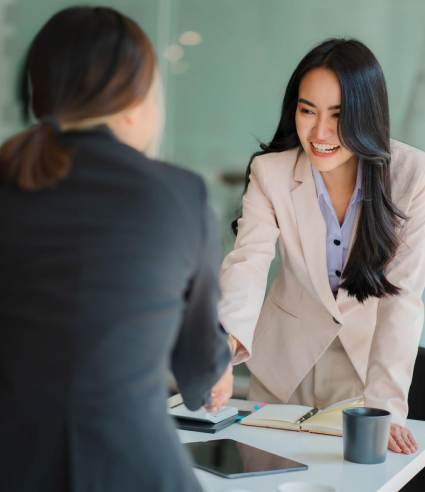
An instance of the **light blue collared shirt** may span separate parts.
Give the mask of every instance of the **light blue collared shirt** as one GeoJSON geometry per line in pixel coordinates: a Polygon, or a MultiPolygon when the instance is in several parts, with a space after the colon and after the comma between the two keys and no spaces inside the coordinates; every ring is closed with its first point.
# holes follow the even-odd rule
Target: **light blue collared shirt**
{"type": "Polygon", "coordinates": [[[337,292],[340,281],[340,277],[348,252],[349,245],[353,230],[358,204],[363,199],[362,178],[362,173],[363,161],[359,159],[356,184],[348,207],[341,227],[321,174],[313,165],[312,170],[316,188],[319,205],[326,225],[327,234],[326,239],[326,245],[327,267],[330,286],[335,296],[337,292]]]}

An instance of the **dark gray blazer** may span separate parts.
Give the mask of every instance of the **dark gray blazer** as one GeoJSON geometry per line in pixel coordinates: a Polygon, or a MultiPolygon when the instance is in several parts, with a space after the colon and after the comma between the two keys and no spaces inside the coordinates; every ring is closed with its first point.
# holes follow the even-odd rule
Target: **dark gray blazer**
{"type": "Polygon", "coordinates": [[[50,190],[27,194],[13,187],[0,186],[0,491],[5,492],[168,492],[201,490],[192,472],[189,459],[179,443],[172,421],[166,413],[166,381],[168,368],[173,370],[186,404],[191,409],[199,408],[229,362],[229,353],[224,332],[218,326],[216,309],[219,293],[217,276],[221,258],[221,249],[216,228],[208,208],[204,183],[198,176],[182,169],[148,159],[141,153],[117,141],[109,130],[101,127],[89,131],[61,133],[58,138],[75,151],[70,175],[50,190]]]}

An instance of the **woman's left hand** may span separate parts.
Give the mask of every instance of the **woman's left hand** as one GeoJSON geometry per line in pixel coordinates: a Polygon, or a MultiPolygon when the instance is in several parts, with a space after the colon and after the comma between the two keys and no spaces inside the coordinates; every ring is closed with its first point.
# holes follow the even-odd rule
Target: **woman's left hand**
{"type": "Polygon", "coordinates": [[[396,424],[391,424],[390,434],[388,448],[394,452],[399,453],[410,454],[416,452],[419,448],[410,430],[401,426],[396,424]]]}

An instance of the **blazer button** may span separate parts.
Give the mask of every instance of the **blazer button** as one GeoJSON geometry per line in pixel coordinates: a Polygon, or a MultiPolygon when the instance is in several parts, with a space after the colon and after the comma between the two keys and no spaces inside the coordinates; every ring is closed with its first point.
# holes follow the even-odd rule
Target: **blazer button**
{"type": "Polygon", "coordinates": [[[333,316],[333,320],[336,324],[340,324],[340,322],[334,317],[333,316]]]}
{"type": "Polygon", "coordinates": [[[334,244],[338,246],[342,243],[338,240],[334,240],[334,244]]]}
{"type": "Polygon", "coordinates": [[[335,271],[336,276],[341,277],[341,272],[338,270],[335,271]]]}

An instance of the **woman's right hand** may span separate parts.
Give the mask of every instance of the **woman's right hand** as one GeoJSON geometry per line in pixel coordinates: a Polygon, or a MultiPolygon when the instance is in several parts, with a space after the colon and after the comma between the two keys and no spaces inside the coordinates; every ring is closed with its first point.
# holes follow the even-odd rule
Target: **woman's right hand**
{"type": "Polygon", "coordinates": [[[408,454],[415,453],[419,448],[410,430],[396,424],[392,424],[391,427],[388,448],[396,453],[401,453],[408,454]]]}
{"type": "MultiPolygon", "coordinates": [[[[227,367],[224,374],[212,389],[211,396],[211,403],[210,407],[204,406],[208,411],[213,412],[217,411],[223,406],[227,404],[233,393],[233,383],[234,379],[233,372],[233,367],[231,363],[227,367]]],[[[228,336],[228,343],[232,358],[235,357],[241,346],[240,342],[230,334],[228,336]]]]}
{"type": "Polygon", "coordinates": [[[233,382],[234,378],[233,373],[233,366],[229,364],[220,380],[216,384],[212,389],[211,396],[211,403],[210,407],[204,406],[208,411],[213,412],[217,411],[223,406],[227,404],[229,400],[233,393],[233,382]]]}

